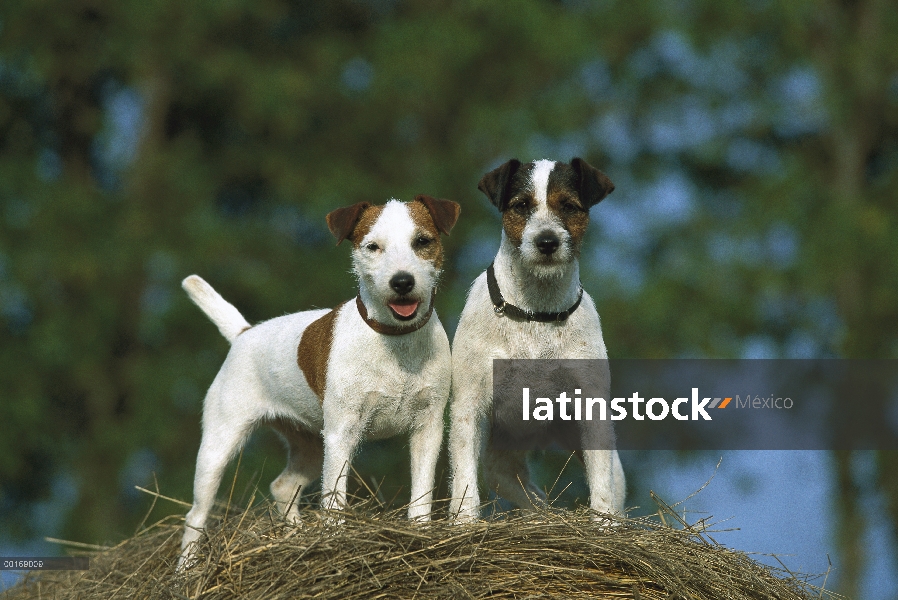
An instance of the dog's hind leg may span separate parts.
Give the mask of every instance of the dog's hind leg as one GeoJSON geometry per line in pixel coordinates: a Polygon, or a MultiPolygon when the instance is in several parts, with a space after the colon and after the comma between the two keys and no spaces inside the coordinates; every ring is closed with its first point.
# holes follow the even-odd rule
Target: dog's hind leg
{"type": "Polygon", "coordinates": [[[185,518],[185,528],[178,565],[180,569],[185,566],[194,550],[193,546],[201,536],[209,514],[214,504],[215,497],[224,471],[227,465],[243,445],[252,430],[253,421],[239,423],[227,423],[220,427],[204,427],[202,440],[198,456],[194,484],[194,499],[192,507],[185,518]]]}
{"type": "Polygon", "coordinates": [[[525,452],[501,450],[494,448],[488,448],[483,457],[484,476],[490,489],[494,490],[502,497],[523,509],[530,509],[537,505],[546,504],[546,494],[531,481],[529,468],[527,464],[525,452]]]}
{"type": "Polygon", "coordinates": [[[297,503],[304,488],[321,476],[323,457],[323,443],[319,434],[303,430],[288,420],[280,419],[270,423],[284,441],[288,452],[287,465],[281,474],[271,483],[270,488],[278,510],[289,523],[297,524],[301,523],[297,503]]]}

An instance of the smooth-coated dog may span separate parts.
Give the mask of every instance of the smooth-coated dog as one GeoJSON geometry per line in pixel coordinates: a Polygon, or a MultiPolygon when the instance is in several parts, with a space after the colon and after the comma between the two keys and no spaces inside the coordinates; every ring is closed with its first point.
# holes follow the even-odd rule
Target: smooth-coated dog
{"type": "MultiPolygon", "coordinates": [[[[488,430],[492,406],[493,359],[607,359],[597,308],[580,285],[578,259],[591,208],[615,189],[607,176],[577,157],[568,164],[543,159],[524,165],[513,159],[483,176],[478,187],[502,214],[501,246],[492,266],[473,282],[452,343],[453,367],[449,444],[452,479],[450,513],[462,521],[479,517],[478,464],[482,459],[487,486],[520,507],[530,507],[535,500],[545,501],[545,494],[530,481],[525,452],[491,449],[488,430]]],[[[610,422],[596,421],[581,427],[582,459],[590,492],[590,508],[601,513],[622,512],[625,495],[625,480],[610,422]]],[[[611,384],[606,362],[602,386],[611,384]]]]}
{"type": "Polygon", "coordinates": [[[296,500],[304,486],[322,477],[322,506],[335,509],[345,505],[349,464],[362,439],[378,439],[400,434],[410,434],[411,474],[411,502],[408,509],[409,518],[429,520],[437,459],[442,442],[443,416],[451,385],[450,345],[432,305],[444,258],[440,234],[448,234],[458,219],[459,204],[420,195],[408,204],[394,200],[378,207],[363,202],[328,213],[326,221],[338,244],[345,239],[351,240],[353,269],[358,281],[358,297],[331,310],[312,310],[291,314],[250,326],[238,311],[197,275],[187,277],[182,284],[192,300],[205,312],[232,346],[204,401],[201,444],[195,473],[193,506],[187,515],[179,565],[185,566],[204,527],[225,468],[258,424],[268,423],[281,435],[288,449],[287,467],[269,486],[278,508],[290,522],[300,523],[296,500]]]}

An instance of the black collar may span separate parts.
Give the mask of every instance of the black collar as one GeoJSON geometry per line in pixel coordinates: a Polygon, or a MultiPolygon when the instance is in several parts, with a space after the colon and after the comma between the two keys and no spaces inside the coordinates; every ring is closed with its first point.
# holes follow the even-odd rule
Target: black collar
{"type": "Polygon", "coordinates": [[[577,309],[581,302],[584,289],[580,286],[577,299],[573,305],[565,311],[557,312],[533,312],[527,311],[506,302],[501,293],[495,276],[494,265],[491,263],[487,270],[487,285],[495,313],[500,316],[504,315],[519,320],[542,322],[563,322],[577,309]]]}
{"type": "Polygon", "coordinates": [[[381,323],[368,316],[367,310],[359,295],[355,299],[358,312],[367,325],[376,332],[387,335],[402,335],[414,332],[423,327],[429,321],[434,309],[434,305],[435,289],[430,297],[430,306],[426,314],[418,324],[407,326],[394,326],[381,323]]]}

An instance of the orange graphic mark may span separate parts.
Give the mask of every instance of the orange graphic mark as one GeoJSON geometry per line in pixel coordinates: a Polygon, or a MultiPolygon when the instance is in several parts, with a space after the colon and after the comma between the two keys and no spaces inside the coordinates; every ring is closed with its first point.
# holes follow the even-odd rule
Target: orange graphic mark
{"type": "Polygon", "coordinates": [[[733,398],[728,397],[724,399],[724,400],[717,408],[721,409],[725,408],[732,399],[733,398]]]}

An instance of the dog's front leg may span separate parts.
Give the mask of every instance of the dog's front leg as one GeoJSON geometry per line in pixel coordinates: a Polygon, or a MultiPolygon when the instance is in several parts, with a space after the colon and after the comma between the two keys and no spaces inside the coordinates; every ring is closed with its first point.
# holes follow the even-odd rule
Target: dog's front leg
{"type": "Polygon", "coordinates": [[[442,443],[443,425],[443,411],[445,402],[435,402],[425,422],[411,432],[410,440],[411,478],[411,500],[408,510],[408,519],[417,519],[423,521],[429,521],[433,497],[435,472],[437,461],[442,443]]]}
{"type": "Polygon", "coordinates": [[[325,414],[324,441],[324,455],[322,477],[322,506],[326,509],[342,509],[347,505],[346,497],[348,476],[351,468],[351,459],[359,444],[364,425],[361,415],[351,409],[347,411],[331,415],[325,414]]]}
{"type": "Polygon", "coordinates": [[[611,513],[615,512],[613,501],[615,497],[614,482],[612,475],[612,450],[584,450],[583,455],[586,477],[590,492],[590,509],[602,513],[611,513]]]}
{"type": "Polygon", "coordinates": [[[450,505],[450,516],[461,521],[471,521],[479,518],[480,500],[478,488],[478,465],[483,443],[483,425],[478,403],[478,387],[467,379],[466,375],[460,373],[453,379],[453,397],[450,414],[450,423],[449,446],[452,483],[450,505]]]}
{"type": "Polygon", "coordinates": [[[623,474],[615,447],[615,439],[614,432],[610,424],[603,423],[598,426],[589,427],[581,433],[581,438],[584,449],[583,459],[587,482],[590,490],[590,506],[592,510],[601,513],[620,513],[623,508],[624,488],[623,474]]]}

